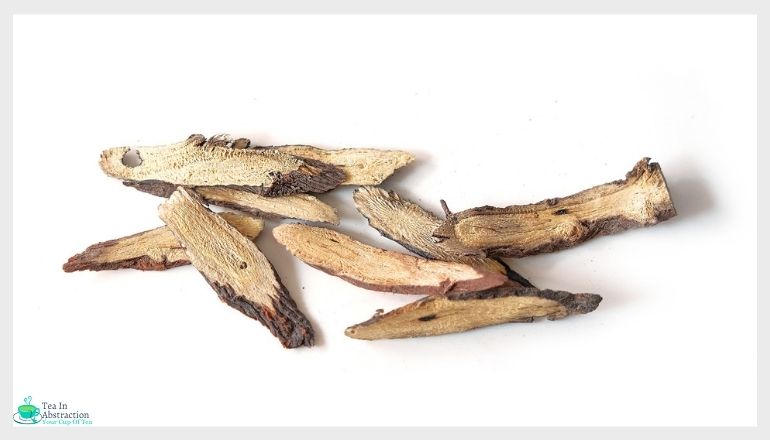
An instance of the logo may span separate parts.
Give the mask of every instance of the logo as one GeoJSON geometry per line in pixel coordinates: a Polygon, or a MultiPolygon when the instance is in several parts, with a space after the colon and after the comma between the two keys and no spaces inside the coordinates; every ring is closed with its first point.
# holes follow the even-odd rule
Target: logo
{"type": "Polygon", "coordinates": [[[39,408],[31,404],[32,398],[33,397],[29,396],[24,399],[24,404],[18,407],[18,412],[13,415],[14,422],[21,424],[35,424],[39,423],[42,419],[39,408]]]}
{"type": "Polygon", "coordinates": [[[33,398],[30,396],[24,398],[24,404],[19,406],[18,411],[12,416],[15,423],[29,425],[41,423],[44,425],[58,425],[75,426],[92,425],[92,421],[88,412],[70,410],[68,402],[58,401],[42,401],[39,408],[31,403],[33,398]]]}

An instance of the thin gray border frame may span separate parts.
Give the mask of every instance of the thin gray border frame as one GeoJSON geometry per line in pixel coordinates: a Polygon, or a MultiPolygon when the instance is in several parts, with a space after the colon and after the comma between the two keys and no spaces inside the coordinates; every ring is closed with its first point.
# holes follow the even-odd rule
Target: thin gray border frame
{"type": "MultiPolygon", "coordinates": [[[[0,195],[7,209],[0,215],[6,233],[2,235],[2,279],[7,280],[7,293],[1,303],[6,308],[7,325],[2,327],[2,352],[8,354],[7,361],[0,364],[2,371],[10,379],[0,383],[0,392],[7,396],[6,414],[12,414],[12,21],[15,14],[749,14],[757,16],[758,54],[758,146],[768,126],[768,117],[759,112],[770,99],[770,94],[759,83],[762,73],[768,64],[768,54],[758,49],[769,47],[762,19],[769,16],[770,2],[757,0],[647,0],[647,1],[582,0],[533,0],[516,2],[502,0],[391,0],[386,2],[339,0],[313,1],[312,0],[256,1],[219,0],[205,5],[199,2],[170,2],[161,4],[157,0],[133,0],[130,4],[108,4],[94,0],[75,0],[73,2],[6,0],[1,7],[7,31],[2,34],[5,41],[2,48],[7,67],[0,73],[9,86],[2,90],[7,117],[2,118],[9,148],[2,149],[3,189],[0,195]]],[[[509,428],[344,428],[253,427],[253,428],[142,428],[94,427],[79,430],[78,428],[12,429],[10,417],[7,424],[1,424],[0,438],[41,438],[56,435],[58,438],[135,438],[136,436],[210,436],[223,434],[229,438],[254,438],[256,434],[272,439],[330,435],[340,439],[392,438],[393,436],[434,436],[466,438],[471,435],[485,438],[510,438],[511,435],[526,435],[528,439],[560,437],[630,439],[665,436],[664,438],[679,438],[692,436],[699,439],[730,437],[732,439],[770,438],[768,412],[763,404],[768,393],[767,381],[761,377],[762,367],[767,365],[768,350],[758,343],[758,428],[670,428],[597,427],[597,428],[509,427],[509,428]]],[[[762,171],[770,171],[768,155],[759,148],[757,154],[758,194],[758,225],[768,218],[768,179],[762,171]]],[[[766,290],[768,235],[758,228],[757,266],[758,269],[758,293],[766,290]]],[[[758,294],[758,341],[768,341],[767,326],[763,325],[763,317],[768,317],[768,303],[758,294]]]]}

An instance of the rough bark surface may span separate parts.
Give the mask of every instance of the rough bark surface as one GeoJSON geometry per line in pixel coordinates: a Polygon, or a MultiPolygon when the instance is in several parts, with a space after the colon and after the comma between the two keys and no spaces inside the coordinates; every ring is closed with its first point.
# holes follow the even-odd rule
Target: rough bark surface
{"type": "MultiPolygon", "coordinates": [[[[120,238],[98,243],[88,247],[85,251],[69,258],[63,266],[64,272],[70,272],[87,270],[96,271],[128,268],[140,270],[163,270],[178,266],[190,264],[184,248],[166,225],[158,228],[120,238]]],[[[235,213],[223,213],[218,214],[251,241],[256,238],[263,228],[263,220],[249,216],[235,213]]]]}
{"type": "Polygon", "coordinates": [[[625,179],[597,186],[567,197],[548,199],[535,204],[510,206],[503,208],[486,206],[448,215],[446,220],[433,232],[433,236],[446,248],[453,249],[466,255],[520,257],[556,251],[574,246],[594,237],[612,234],[629,229],[652,225],[674,217],[676,213],[665,179],[658,163],[650,163],[650,158],[644,158],[627,174],[625,179]]]}
{"type": "Polygon", "coordinates": [[[159,215],[186,250],[189,259],[212,287],[223,301],[250,317],[263,323],[285,348],[313,345],[313,330],[308,320],[299,310],[280,280],[271,264],[255,245],[222,219],[203,206],[196,197],[181,187],[159,207],[159,215]]]}
{"type": "Polygon", "coordinates": [[[479,292],[453,293],[442,296],[430,296],[384,314],[380,312],[369,320],[346,329],[345,334],[352,338],[370,340],[430,336],[461,332],[481,327],[513,322],[531,322],[539,318],[546,318],[550,320],[560,319],[572,314],[581,314],[588,313],[596,309],[602,298],[598,295],[590,294],[574,294],[566,292],[507,285],[479,292]]]}
{"type": "Polygon", "coordinates": [[[502,273],[481,270],[465,264],[430,260],[401,253],[376,248],[357,241],[346,235],[329,229],[297,224],[279,225],[273,229],[273,236],[299,259],[312,266],[332,275],[340,277],[353,284],[372,290],[411,294],[444,294],[450,292],[463,292],[487,289],[504,283],[507,279],[502,273]]]}
{"type": "Polygon", "coordinates": [[[483,270],[507,274],[510,279],[525,287],[532,287],[531,283],[507,265],[502,260],[465,255],[466,252],[448,247],[443,243],[436,242],[432,235],[442,222],[440,218],[410,200],[401,197],[393,191],[387,191],[377,187],[367,186],[354,190],[353,199],[358,210],[368,221],[370,226],[377,230],[383,236],[397,242],[410,251],[425,258],[464,263],[483,270]]]}
{"type": "MultiPolygon", "coordinates": [[[[339,218],[335,209],[309,194],[297,194],[274,197],[267,197],[240,189],[224,187],[194,187],[186,190],[193,191],[204,201],[208,204],[229,208],[266,218],[288,218],[306,221],[339,224],[339,218]]],[[[124,181],[124,185],[161,197],[168,197],[177,189],[175,185],[157,181],[144,181],[140,182],[124,181]]]]}
{"type": "Polygon", "coordinates": [[[233,142],[224,137],[216,136],[208,140],[203,135],[193,135],[179,143],[153,147],[123,147],[107,149],[102,152],[100,164],[106,174],[122,180],[138,182],[147,181],[157,181],[186,186],[219,186],[240,189],[267,196],[276,196],[312,192],[325,192],[338,186],[346,177],[344,171],[337,167],[316,160],[299,158],[274,149],[258,149],[232,148],[233,142]],[[126,160],[129,152],[138,155],[138,164],[131,164],[126,160]]]}

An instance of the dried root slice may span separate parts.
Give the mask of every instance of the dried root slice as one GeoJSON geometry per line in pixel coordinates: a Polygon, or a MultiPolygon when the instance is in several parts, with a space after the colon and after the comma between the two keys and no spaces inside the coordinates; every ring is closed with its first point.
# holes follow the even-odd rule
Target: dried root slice
{"type": "MultiPolygon", "coordinates": [[[[183,265],[191,264],[185,250],[167,226],[157,228],[128,236],[95,244],[89,247],[83,252],[73,256],[63,265],[63,271],[70,272],[88,270],[96,271],[128,268],[142,270],[163,270],[183,265]]],[[[263,228],[263,221],[257,218],[235,213],[220,213],[222,218],[250,240],[254,240],[259,234],[263,228]]]]}
{"type": "MultiPolygon", "coordinates": [[[[297,194],[275,197],[267,197],[240,189],[227,187],[198,187],[187,191],[195,191],[205,203],[238,210],[263,217],[270,218],[288,218],[316,222],[338,224],[339,220],[336,210],[312,195],[304,194],[297,194]]],[[[152,194],[163,197],[168,197],[177,189],[175,185],[157,181],[144,181],[140,182],[124,181],[124,185],[152,194]]]]}
{"type": "Polygon", "coordinates": [[[258,149],[232,148],[240,140],[232,141],[225,137],[215,136],[208,140],[203,135],[193,135],[184,141],[163,146],[130,148],[126,147],[112,148],[102,152],[100,164],[105,173],[113,177],[130,181],[157,181],[193,187],[200,186],[220,186],[237,188],[267,196],[275,196],[309,192],[325,192],[338,186],[345,178],[345,173],[337,167],[319,161],[302,159],[274,149],[258,149]],[[131,163],[130,151],[138,156],[139,165],[131,163]]]}
{"type": "Polygon", "coordinates": [[[448,292],[463,292],[481,290],[500,285],[507,280],[502,273],[483,271],[465,264],[430,260],[396,252],[376,248],[357,241],[346,235],[329,229],[298,224],[286,224],[273,228],[273,236],[296,257],[308,264],[330,274],[344,279],[355,285],[372,290],[410,294],[444,294],[448,292]]]}
{"type": "Polygon", "coordinates": [[[532,322],[536,319],[545,317],[550,320],[560,319],[572,314],[583,314],[595,310],[602,299],[598,294],[573,294],[568,292],[509,286],[503,286],[482,292],[452,293],[442,296],[430,296],[384,314],[380,312],[369,320],[346,329],[345,334],[352,338],[368,340],[402,338],[437,335],[462,332],[476,328],[512,322],[532,322]]]}
{"type": "Polygon", "coordinates": [[[511,280],[525,287],[533,287],[531,283],[500,260],[474,256],[467,256],[464,252],[448,247],[443,243],[437,243],[432,236],[433,231],[441,225],[442,220],[431,212],[426,210],[410,200],[402,198],[394,192],[371,186],[365,186],[354,190],[353,199],[358,210],[368,221],[370,226],[379,231],[381,235],[397,242],[409,250],[425,258],[464,263],[478,268],[482,270],[507,274],[511,280]]]}
{"type": "Polygon", "coordinates": [[[310,159],[337,166],[344,170],[346,178],[340,185],[378,185],[400,168],[414,161],[414,156],[410,153],[404,151],[361,148],[352,148],[332,150],[328,150],[306,145],[289,145],[276,148],[280,151],[306,159],[310,159]]]}
{"type": "Polygon", "coordinates": [[[179,188],[168,200],[159,207],[159,215],[186,249],[189,259],[217,293],[222,301],[246,315],[261,322],[287,348],[313,345],[313,330],[310,323],[299,310],[270,263],[253,242],[246,238],[221,218],[210,211],[183,188],[179,188]]]}
{"type": "Polygon", "coordinates": [[[486,206],[448,215],[446,220],[434,231],[433,236],[446,247],[468,254],[519,257],[556,251],[574,246],[593,237],[617,233],[624,230],[657,224],[677,215],[659,164],[649,162],[650,158],[644,158],[626,175],[626,179],[600,185],[567,197],[550,199],[534,204],[499,208],[486,206]]]}

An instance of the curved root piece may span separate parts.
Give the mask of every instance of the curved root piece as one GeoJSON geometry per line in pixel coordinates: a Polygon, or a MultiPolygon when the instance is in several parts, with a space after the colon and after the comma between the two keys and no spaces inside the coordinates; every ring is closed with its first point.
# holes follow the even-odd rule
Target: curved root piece
{"type": "MultiPolygon", "coordinates": [[[[87,270],[96,271],[129,268],[140,270],[163,270],[183,265],[190,264],[184,248],[166,225],[158,228],[142,232],[128,236],[91,245],[85,251],[69,258],[63,266],[64,272],[70,272],[87,270]]],[[[222,213],[218,214],[252,242],[263,229],[263,220],[238,213],[222,213]]]]}
{"type": "Polygon", "coordinates": [[[500,285],[506,281],[505,275],[497,272],[484,271],[465,264],[430,260],[401,253],[376,248],[357,241],[346,235],[329,229],[298,224],[285,224],[272,229],[274,237],[294,255],[306,263],[332,275],[340,277],[353,284],[371,290],[410,294],[445,294],[449,292],[465,292],[485,289],[500,285]]]}
{"type": "Polygon", "coordinates": [[[211,212],[181,186],[168,200],[159,207],[159,215],[186,250],[189,259],[225,303],[265,325],[270,331],[287,348],[313,345],[314,334],[310,323],[300,311],[281,282],[273,267],[253,242],[242,235],[220,217],[211,212]]]}
{"type": "MultiPolygon", "coordinates": [[[[310,194],[297,194],[274,197],[267,197],[237,188],[221,187],[197,187],[193,188],[187,188],[188,191],[194,191],[205,203],[237,210],[266,218],[288,218],[306,221],[339,224],[339,218],[335,209],[310,194]]],[[[177,189],[175,185],[157,181],[144,181],[140,182],[126,181],[123,184],[141,191],[162,197],[168,197],[177,189]]]]}
{"type": "Polygon", "coordinates": [[[238,141],[231,142],[225,137],[213,137],[207,140],[203,135],[191,135],[187,140],[173,144],[153,147],[121,147],[104,150],[101,155],[100,165],[106,174],[122,180],[138,182],[147,181],[160,181],[175,185],[192,186],[219,186],[237,188],[267,196],[275,196],[311,192],[325,192],[338,186],[346,177],[344,172],[338,167],[310,159],[304,159],[273,149],[232,148],[238,141]]]}
{"type": "Polygon", "coordinates": [[[485,206],[452,214],[434,231],[433,236],[446,247],[470,255],[487,255],[511,257],[521,257],[560,250],[574,246],[596,236],[612,234],[629,229],[653,225],[676,216],[676,212],[663,174],[658,163],[650,163],[650,158],[644,158],[627,174],[625,179],[597,186],[567,197],[548,199],[535,204],[510,206],[503,208],[485,206]]]}
{"type": "Polygon", "coordinates": [[[464,263],[484,270],[508,274],[510,279],[525,287],[532,287],[531,283],[500,260],[466,255],[467,251],[454,249],[436,241],[432,236],[433,231],[441,225],[442,220],[434,214],[411,201],[401,197],[393,191],[387,191],[378,187],[366,186],[354,190],[353,199],[358,210],[368,221],[370,225],[385,237],[397,242],[409,250],[425,258],[464,263]]]}
{"type": "Polygon", "coordinates": [[[216,187],[199,187],[194,190],[204,200],[212,204],[242,211],[269,218],[285,218],[339,225],[339,218],[335,209],[310,194],[298,194],[276,197],[266,197],[248,192],[228,188],[216,187]]]}
{"type": "Polygon", "coordinates": [[[540,317],[554,320],[563,318],[569,315],[589,313],[597,308],[602,299],[598,294],[573,294],[568,292],[509,286],[503,286],[485,291],[427,297],[384,314],[378,313],[369,320],[346,329],[345,334],[351,338],[368,340],[402,338],[439,335],[462,332],[481,327],[514,322],[532,322],[540,317]]]}

